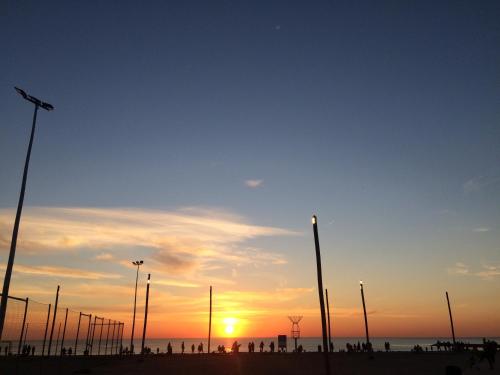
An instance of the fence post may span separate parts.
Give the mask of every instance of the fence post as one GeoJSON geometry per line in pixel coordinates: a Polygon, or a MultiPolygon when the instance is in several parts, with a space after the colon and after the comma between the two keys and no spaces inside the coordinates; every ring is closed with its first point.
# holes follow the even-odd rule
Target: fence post
{"type": "Polygon", "coordinates": [[[104,322],[104,318],[102,318],[100,319],[101,323],[101,326],[99,339],[98,350],[98,355],[100,355],[100,351],[102,335],[103,326],[104,322]]]}
{"type": "Polygon", "coordinates": [[[60,287],[58,284],[57,288],[55,304],[53,316],[53,320],[51,330],[49,341],[48,350],[48,356],[50,356],[52,342],[54,329],[56,318],[57,312],[58,300],[60,287]]]}
{"type": "Polygon", "coordinates": [[[92,332],[90,348],[90,355],[92,354],[93,348],[94,339],[95,331],[96,321],[98,317],[96,316],[94,316],[94,322],[92,332]]]}
{"type": "Polygon", "coordinates": [[[115,334],[115,328],[116,322],[114,319],[113,327],[112,336],[111,345],[111,349],[110,350],[112,356],[113,353],[114,342],[115,334]]]}
{"type": "Polygon", "coordinates": [[[43,343],[42,352],[42,357],[44,354],[45,346],[46,342],[46,338],[48,329],[49,319],[50,321],[51,304],[49,304],[48,307],[48,312],[47,317],[45,330],[43,343]]]}
{"type": "Polygon", "coordinates": [[[89,337],[91,326],[91,322],[92,314],[89,314],[89,323],[87,333],[86,342],[86,346],[85,350],[88,351],[89,343],[89,337]]]}
{"type": "Polygon", "coordinates": [[[109,318],[108,320],[107,329],[106,341],[105,346],[105,353],[103,354],[107,355],[107,350],[109,335],[110,326],[111,322],[109,318]]]}
{"type": "Polygon", "coordinates": [[[121,328],[122,326],[121,330],[120,341],[120,349],[119,353],[120,355],[122,354],[123,342],[123,337],[124,323],[121,323],[121,328]]]}
{"type": "Polygon", "coordinates": [[[82,313],[80,311],[79,316],[79,318],[78,323],[76,336],[75,343],[74,355],[76,356],[77,347],[79,335],[80,326],[82,313]]]}
{"type": "Polygon", "coordinates": [[[23,341],[24,331],[26,319],[27,312],[28,306],[28,298],[26,298],[25,301],[25,306],[23,320],[22,324],[21,333],[18,346],[18,354],[20,354],[21,350],[21,346],[23,341]]]}
{"type": "Polygon", "coordinates": [[[63,351],[65,336],[67,321],[68,312],[68,308],[66,308],[65,318],[63,332],[61,344],[61,356],[63,355],[63,351]]]}

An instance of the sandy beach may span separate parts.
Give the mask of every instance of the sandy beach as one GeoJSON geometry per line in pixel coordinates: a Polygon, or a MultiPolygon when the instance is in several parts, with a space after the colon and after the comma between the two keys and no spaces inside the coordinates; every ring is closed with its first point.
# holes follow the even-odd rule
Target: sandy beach
{"type": "MultiPolygon", "coordinates": [[[[282,354],[239,353],[238,355],[218,355],[214,354],[188,355],[151,355],[147,357],[81,357],[47,358],[35,357],[23,358],[9,357],[0,359],[0,374],[76,374],[80,373],[97,374],[177,374],[194,375],[198,374],[209,375],[249,374],[324,374],[323,359],[320,353],[282,354]]],[[[460,367],[464,374],[481,373],[500,374],[498,367],[491,371],[486,361],[482,362],[475,369],[470,369],[469,362],[470,353],[394,353],[374,353],[373,357],[365,353],[336,353],[330,354],[332,374],[344,375],[373,374],[443,375],[448,364],[460,367]]]]}

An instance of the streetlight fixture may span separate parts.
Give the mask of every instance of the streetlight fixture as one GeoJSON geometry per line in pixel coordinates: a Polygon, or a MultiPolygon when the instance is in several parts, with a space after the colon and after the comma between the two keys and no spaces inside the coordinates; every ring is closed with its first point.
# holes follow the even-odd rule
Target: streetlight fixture
{"type": "Polygon", "coordinates": [[[135,288],[134,305],[133,320],[132,325],[131,338],[130,351],[133,355],[134,351],[134,346],[133,342],[134,338],[135,320],[136,312],[137,289],[138,281],[138,277],[139,267],[143,264],[143,260],[136,260],[138,261],[134,261],[131,263],[137,267],[136,278],[135,288]]]}
{"type": "Polygon", "coordinates": [[[145,354],[144,350],[145,344],[146,331],[148,314],[149,297],[150,283],[150,274],[148,274],[147,285],[146,296],[145,313],[143,330],[143,334],[141,348],[141,354],[145,354]]]}
{"type": "Polygon", "coordinates": [[[363,285],[363,281],[360,280],[360,289],[364,314],[365,327],[366,339],[367,350],[369,350],[370,343],[369,336],[368,324],[367,317],[365,302],[363,285]]]}
{"type": "Polygon", "coordinates": [[[331,374],[330,373],[330,369],[329,358],[328,354],[329,348],[327,336],[326,318],[324,301],[322,275],[321,260],[319,238],[317,224],[317,218],[314,214],[312,217],[313,230],[315,243],[316,259],[317,271],[318,289],[321,314],[322,333],[323,345],[323,350],[325,362],[325,370],[327,375],[331,374]]]}
{"type": "Polygon", "coordinates": [[[5,318],[10,284],[16,249],[18,233],[20,222],[24,199],[29,164],[36,125],[38,109],[40,107],[45,110],[50,111],[55,108],[50,104],[42,101],[37,98],[27,94],[26,92],[15,86],[15,90],[26,100],[34,104],[35,105],[31,133],[23,174],[21,190],[19,198],[16,216],[12,235],[11,246],[7,265],[5,275],[0,305],[0,339],[1,341],[5,318]]]}

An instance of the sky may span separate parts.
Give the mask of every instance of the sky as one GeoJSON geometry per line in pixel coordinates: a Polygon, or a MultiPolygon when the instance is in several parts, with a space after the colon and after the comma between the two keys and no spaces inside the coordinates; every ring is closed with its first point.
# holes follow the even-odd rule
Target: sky
{"type": "Polygon", "coordinates": [[[10,295],[52,303],[57,285],[61,285],[60,304],[125,322],[125,337],[130,333],[135,277],[134,260],[145,260],[139,274],[138,323],[143,317],[146,278],[151,272],[150,337],[201,337],[207,335],[209,286],[214,287],[214,333],[225,337],[229,318],[235,336],[274,336],[291,330],[287,315],[303,315],[302,336],[320,335],[320,319],[311,215],[318,215],[324,286],[329,290],[333,336],[362,336],[364,331],[358,280],[364,280],[371,336],[448,336],[449,330],[445,291],[450,292],[457,336],[500,336],[500,130],[498,105],[500,96],[500,4],[496,1],[298,1],[66,2],[4,1],[0,9],[0,248],[0,268],[5,270],[33,110],[13,89],[14,85],[55,106],[53,112],[39,112],[10,295]]]}

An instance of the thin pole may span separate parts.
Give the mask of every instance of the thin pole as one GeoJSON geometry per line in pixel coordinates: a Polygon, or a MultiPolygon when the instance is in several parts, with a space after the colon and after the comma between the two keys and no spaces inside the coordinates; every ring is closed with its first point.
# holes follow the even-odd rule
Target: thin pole
{"type": "Polygon", "coordinates": [[[367,316],[366,309],[364,293],[363,284],[364,283],[360,282],[360,288],[362,300],[364,314],[365,328],[366,337],[366,341],[367,347],[370,343],[367,316]]]}
{"type": "Polygon", "coordinates": [[[79,316],[77,330],[75,342],[75,347],[74,354],[76,357],[77,347],[78,341],[80,328],[81,320],[82,313],[80,311],[79,316]]]}
{"type": "Polygon", "coordinates": [[[105,350],[105,354],[104,352],[105,356],[107,354],[107,350],[109,335],[110,328],[111,322],[109,318],[108,320],[107,331],[106,337],[105,350]]]}
{"type": "Polygon", "coordinates": [[[48,311],[46,323],[44,337],[42,349],[42,357],[44,354],[46,342],[46,339],[48,328],[50,317],[51,308],[51,304],[49,304],[48,307],[48,311]]]}
{"type": "Polygon", "coordinates": [[[331,333],[330,317],[329,300],[328,295],[328,291],[329,290],[325,289],[326,296],[327,312],[328,333],[328,337],[329,345],[328,351],[330,351],[330,348],[332,344],[331,333]]]}
{"type": "Polygon", "coordinates": [[[25,300],[25,306],[22,324],[20,337],[18,347],[18,353],[19,355],[21,351],[21,347],[23,339],[24,333],[24,329],[25,325],[28,306],[28,303],[29,301],[27,297],[25,300]]]}
{"type": "Polygon", "coordinates": [[[112,356],[113,353],[114,341],[115,335],[115,331],[116,321],[114,321],[113,326],[112,336],[111,343],[111,348],[110,350],[112,356]]]}
{"type": "Polygon", "coordinates": [[[59,322],[57,336],[56,340],[55,355],[57,355],[59,341],[61,325],[61,322],[59,322]]]}
{"type": "Polygon", "coordinates": [[[131,350],[131,354],[135,353],[134,352],[134,346],[133,342],[134,338],[135,322],[136,310],[137,290],[138,280],[138,274],[140,265],[138,264],[137,263],[136,281],[135,286],[134,305],[133,319],[132,323],[131,338],[131,342],[130,346],[131,350]]]}
{"type": "Polygon", "coordinates": [[[49,341],[48,350],[48,355],[50,356],[52,342],[54,329],[57,313],[58,302],[60,287],[58,284],[57,288],[55,304],[53,316],[53,320],[51,330],[49,341]]]}
{"type": "Polygon", "coordinates": [[[67,323],[68,309],[67,307],[66,309],[65,318],[63,332],[61,343],[61,356],[62,354],[62,349],[64,345],[65,335],[67,323]]]}
{"type": "Polygon", "coordinates": [[[454,325],[453,320],[451,308],[449,298],[447,290],[446,293],[446,297],[448,306],[450,321],[452,334],[453,342],[454,347],[456,343],[455,336],[454,325]]]}
{"type": "Polygon", "coordinates": [[[147,322],[148,314],[149,291],[150,289],[150,274],[148,274],[147,285],[146,295],[145,314],[144,322],[143,333],[141,349],[141,353],[144,354],[144,350],[146,333],[147,322]]]}
{"type": "Polygon", "coordinates": [[[211,337],[211,331],[212,313],[212,286],[210,286],[210,297],[209,316],[209,323],[208,342],[208,353],[210,353],[211,337]]]}
{"type": "Polygon", "coordinates": [[[26,345],[26,341],[29,327],[29,323],[26,323],[26,328],[24,336],[23,346],[26,345]]]}
{"type": "Polygon", "coordinates": [[[119,324],[121,324],[120,344],[120,348],[119,353],[120,356],[122,354],[123,342],[123,334],[124,328],[124,324],[123,322],[119,324]]]}
{"type": "Polygon", "coordinates": [[[89,338],[91,327],[91,322],[92,314],[90,314],[88,315],[89,319],[87,333],[86,340],[86,344],[85,351],[87,351],[88,353],[89,343],[89,338]]]}
{"type": "Polygon", "coordinates": [[[100,350],[102,337],[102,333],[104,322],[104,318],[102,318],[100,319],[101,323],[101,326],[99,338],[98,351],[98,355],[100,355],[100,350]]]}
{"type": "Polygon", "coordinates": [[[91,340],[90,349],[90,353],[91,355],[93,351],[94,335],[95,337],[96,320],[99,318],[96,316],[94,316],[94,322],[92,330],[91,340]]]}
{"type": "Polygon", "coordinates": [[[322,334],[323,342],[323,350],[325,361],[325,370],[327,375],[331,374],[330,373],[330,366],[328,352],[327,334],[326,325],[325,308],[324,303],[323,290],[322,275],[321,260],[319,238],[317,226],[317,217],[314,215],[312,218],[313,228],[315,243],[316,257],[317,269],[318,289],[320,306],[321,314],[322,334]]]}
{"type": "Polygon", "coordinates": [[[0,303],[0,341],[2,337],[7,305],[9,290],[15,255],[17,242],[18,233],[22,211],[29,165],[32,147],[35,131],[37,114],[39,105],[35,105],[31,133],[24,169],[20,195],[19,198],[15,221],[13,229],[10,251],[7,265],[5,275],[0,303]]]}

